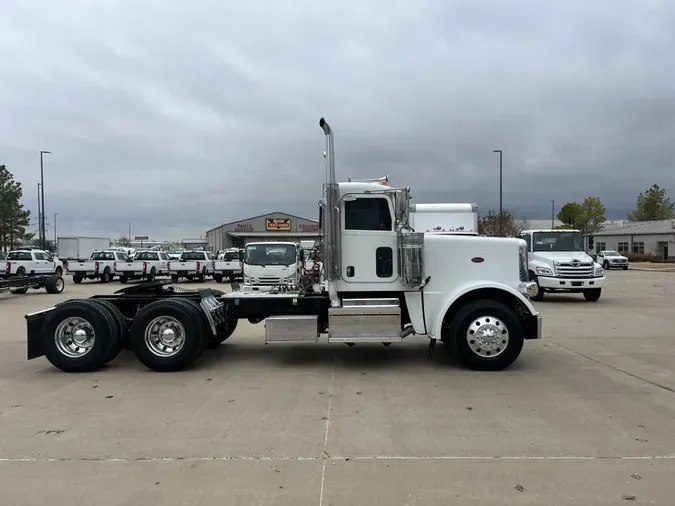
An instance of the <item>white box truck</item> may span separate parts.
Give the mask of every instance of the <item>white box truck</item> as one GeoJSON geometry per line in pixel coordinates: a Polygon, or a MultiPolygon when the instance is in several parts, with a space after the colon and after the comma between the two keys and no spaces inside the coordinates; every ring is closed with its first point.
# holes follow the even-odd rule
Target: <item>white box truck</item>
{"type": "Polygon", "coordinates": [[[72,260],[84,260],[88,259],[92,253],[97,250],[104,250],[110,248],[110,239],[102,237],[58,237],[57,244],[58,258],[63,261],[72,260]]]}

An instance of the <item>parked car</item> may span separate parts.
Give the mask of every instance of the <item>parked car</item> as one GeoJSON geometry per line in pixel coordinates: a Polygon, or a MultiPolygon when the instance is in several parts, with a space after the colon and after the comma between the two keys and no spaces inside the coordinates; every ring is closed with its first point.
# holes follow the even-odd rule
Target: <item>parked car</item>
{"type": "Polygon", "coordinates": [[[610,250],[605,251],[598,252],[597,263],[602,265],[605,270],[609,270],[611,268],[621,268],[627,271],[629,262],[628,258],[622,255],[616,251],[610,250]]]}

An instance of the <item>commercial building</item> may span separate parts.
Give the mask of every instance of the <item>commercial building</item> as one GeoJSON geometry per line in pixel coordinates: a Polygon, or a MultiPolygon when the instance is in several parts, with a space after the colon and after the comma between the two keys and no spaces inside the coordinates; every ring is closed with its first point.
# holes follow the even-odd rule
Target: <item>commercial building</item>
{"type": "Polygon", "coordinates": [[[614,250],[620,252],[651,255],[665,259],[670,258],[675,258],[675,220],[660,220],[656,221],[633,222],[625,221],[612,221],[604,223],[601,230],[586,237],[586,242],[589,250],[593,249],[597,252],[604,250],[614,250]]]}
{"type": "Polygon", "coordinates": [[[319,224],[317,220],[308,219],[280,212],[270,213],[224,224],[206,232],[206,240],[211,250],[217,251],[232,247],[243,247],[250,242],[269,241],[283,241],[298,242],[302,240],[316,240],[319,236],[319,224]]]}

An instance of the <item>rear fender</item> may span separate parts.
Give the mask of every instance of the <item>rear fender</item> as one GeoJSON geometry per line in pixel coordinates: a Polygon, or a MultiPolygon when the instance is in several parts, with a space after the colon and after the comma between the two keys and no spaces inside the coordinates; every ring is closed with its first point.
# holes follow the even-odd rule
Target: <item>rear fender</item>
{"type": "Polygon", "coordinates": [[[54,307],[53,307],[25,315],[27,322],[27,359],[29,360],[40,357],[44,355],[41,345],[41,332],[42,326],[49,313],[55,309],[54,307]]]}
{"type": "Polygon", "coordinates": [[[531,316],[536,318],[538,314],[534,307],[528,299],[515,289],[507,285],[493,282],[469,282],[459,286],[445,297],[440,310],[436,315],[433,326],[433,336],[437,339],[441,339],[444,321],[449,311],[451,315],[471,300],[484,299],[493,299],[498,300],[504,297],[510,300],[516,300],[529,312],[531,316]]]}

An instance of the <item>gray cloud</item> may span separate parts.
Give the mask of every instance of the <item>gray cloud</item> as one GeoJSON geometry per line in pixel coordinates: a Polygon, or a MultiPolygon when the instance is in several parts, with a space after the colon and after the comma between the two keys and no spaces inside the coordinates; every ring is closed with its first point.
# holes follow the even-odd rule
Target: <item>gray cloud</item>
{"type": "Polygon", "coordinates": [[[612,216],[621,217],[633,207],[637,193],[657,182],[675,194],[672,147],[675,136],[675,5],[667,0],[640,2],[618,0],[549,2],[501,1],[342,2],[335,5],[305,0],[258,3],[172,0],[76,1],[29,0],[5,5],[0,22],[0,158],[25,185],[25,206],[35,210],[40,148],[54,151],[45,158],[47,216],[59,212],[59,231],[64,234],[120,236],[132,222],[132,233],[164,238],[196,236],[221,223],[274,210],[314,217],[324,174],[323,137],[316,122],[325,115],[336,130],[337,167],[339,178],[390,175],[392,183],[412,186],[416,201],[473,201],[484,210],[498,206],[498,160],[492,149],[504,149],[504,200],[507,207],[534,218],[549,216],[551,198],[558,203],[599,195],[612,216]]]}

